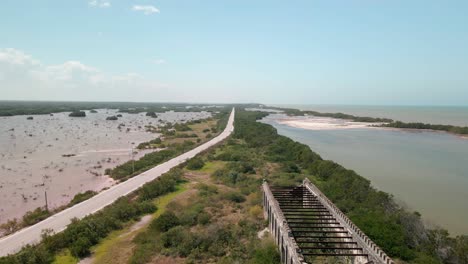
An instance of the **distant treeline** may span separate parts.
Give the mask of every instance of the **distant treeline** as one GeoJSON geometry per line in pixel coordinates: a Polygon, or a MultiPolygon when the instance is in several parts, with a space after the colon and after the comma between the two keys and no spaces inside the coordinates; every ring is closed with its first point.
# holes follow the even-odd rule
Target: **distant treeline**
{"type": "Polygon", "coordinates": [[[321,117],[328,117],[340,119],[344,119],[351,120],[355,122],[382,123],[385,123],[378,126],[383,127],[401,128],[408,129],[425,129],[432,130],[443,131],[455,134],[468,135],[468,127],[455,126],[451,125],[427,124],[419,122],[415,122],[407,123],[387,118],[364,117],[341,113],[323,113],[309,110],[303,111],[296,109],[284,108],[280,108],[270,107],[273,109],[281,110],[290,115],[298,116],[311,115],[321,117]]]}
{"type": "Polygon", "coordinates": [[[451,133],[464,135],[468,135],[468,127],[464,127],[448,125],[439,125],[420,123],[405,123],[400,121],[396,121],[394,122],[393,122],[381,125],[383,127],[401,128],[408,129],[425,129],[441,131],[445,131],[451,133]]]}
{"type": "Polygon", "coordinates": [[[315,111],[307,110],[302,111],[297,109],[287,108],[270,107],[272,108],[270,109],[280,110],[289,115],[299,116],[310,115],[321,117],[328,117],[340,119],[346,119],[351,120],[355,122],[359,122],[380,123],[389,123],[394,121],[392,119],[384,118],[364,117],[356,116],[348,114],[340,113],[323,113],[315,111]]]}
{"type": "MultiPolygon", "coordinates": [[[[222,110],[224,108],[231,108],[235,105],[215,104],[205,104],[173,103],[156,103],[134,102],[79,102],[33,101],[0,101],[0,116],[31,115],[49,114],[63,112],[76,112],[82,110],[107,109],[117,109],[123,113],[138,113],[147,112],[160,113],[169,111],[182,112],[194,112],[207,111],[214,112],[222,110]]],[[[250,105],[236,105],[241,107],[256,106],[256,104],[250,105]]]]}

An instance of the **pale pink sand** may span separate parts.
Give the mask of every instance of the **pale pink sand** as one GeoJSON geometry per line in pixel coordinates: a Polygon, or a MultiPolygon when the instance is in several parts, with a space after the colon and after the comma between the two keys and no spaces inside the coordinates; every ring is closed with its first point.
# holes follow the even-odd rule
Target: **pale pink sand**
{"type": "Polygon", "coordinates": [[[325,130],[348,129],[373,128],[375,128],[371,126],[380,125],[380,123],[376,123],[356,122],[349,120],[331,118],[323,117],[301,117],[281,118],[276,120],[278,123],[287,125],[293,127],[311,130],[325,130]]]}
{"type": "MultiPolygon", "coordinates": [[[[145,125],[159,125],[159,119],[173,123],[209,117],[209,113],[205,112],[197,113],[178,113],[170,112],[158,114],[158,118],[146,117],[145,113],[137,114],[130,114],[122,113],[123,117],[116,121],[106,121],[105,117],[117,114],[115,110],[100,109],[97,114],[88,113],[86,118],[74,118],[68,117],[68,113],[59,113],[52,115],[35,115],[33,120],[27,120],[25,116],[0,117],[0,224],[12,218],[20,218],[27,212],[45,204],[43,191],[47,190],[48,199],[50,208],[54,208],[68,203],[77,193],[89,190],[99,191],[114,184],[113,180],[104,174],[105,168],[112,168],[131,159],[131,148],[136,146],[140,143],[153,139],[159,136],[145,131],[145,125]],[[71,157],[62,157],[63,154],[76,154],[71,157]],[[126,125],[118,129],[119,124],[126,125]]],[[[136,160],[152,150],[144,150],[135,155],[136,160]]]]}

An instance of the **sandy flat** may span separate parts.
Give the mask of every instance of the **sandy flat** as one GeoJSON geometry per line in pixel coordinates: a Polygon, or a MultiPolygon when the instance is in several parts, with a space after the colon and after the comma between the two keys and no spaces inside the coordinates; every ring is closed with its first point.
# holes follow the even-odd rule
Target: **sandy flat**
{"type": "MultiPolygon", "coordinates": [[[[69,117],[67,113],[59,113],[52,115],[35,115],[33,120],[27,120],[27,116],[0,117],[0,224],[12,218],[21,218],[24,213],[45,204],[44,192],[47,191],[49,207],[54,208],[68,203],[77,193],[89,190],[99,191],[114,184],[113,180],[104,174],[105,168],[112,168],[131,159],[131,150],[140,143],[156,138],[158,134],[146,132],[145,125],[157,126],[163,123],[158,120],[174,123],[209,117],[210,113],[204,112],[197,113],[185,112],[169,112],[158,114],[158,118],[146,117],[145,113],[135,114],[122,113],[122,117],[115,121],[105,120],[109,116],[119,114],[114,110],[101,109],[94,114],[87,111],[87,116],[83,118],[69,117]],[[62,155],[73,155],[68,157],[62,155]]],[[[139,151],[135,156],[136,160],[152,150],[139,151]]]]}
{"type": "Polygon", "coordinates": [[[371,126],[380,125],[379,123],[355,122],[351,120],[338,119],[325,117],[313,117],[309,116],[307,117],[303,117],[279,118],[275,119],[276,122],[293,127],[311,130],[328,130],[347,129],[351,129],[374,128],[371,126]]]}

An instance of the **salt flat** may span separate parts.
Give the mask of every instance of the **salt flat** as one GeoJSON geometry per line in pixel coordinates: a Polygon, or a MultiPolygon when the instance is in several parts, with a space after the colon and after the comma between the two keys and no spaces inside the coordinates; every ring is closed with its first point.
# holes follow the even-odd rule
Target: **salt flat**
{"type": "Polygon", "coordinates": [[[276,118],[278,123],[286,125],[293,127],[311,130],[325,130],[348,129],[371,128],[371,127],[380,125],[380,123],[355,122],[351,120],[340,119],[325,117],[316,117],[312,116],[298,117],[287,117],[284,115],[276,115],[271,118],[276,118]]]}
{"type": "MultiPolygon", "coordinates": [[[[89,190],[97,191],[115,184],[113,180],[104,174],[105,168],[112,168],[131,159],[131,149],[140,143],[156,138],[159,134],[146,132],[145,125],[157,126],[165,122],[182,122],[212,116],[207,112],[169,112],[158,114],[158,118],[147,117],[145,113],[135,114],[119,113],[115,110],[97,109],[98,113],[92,113],[86,111],[87,116],[83,118],[77,117],[69,117],[67,112],[50,115],[35,115],[32,120],[27,120],[27,116],[0,117],[0,200],[0,223],[5,222],[9,219],[22,217],[24,213],[44,205],[44,191],[47,190],[49,205],[52,208],[68,203],[75,194],[89,190]],[[118,114],[122,114],[119,120],[111,121],[105,118],[118,114]],[[73,155],[68,158],[62,155],[73,155]]],[[[134,155],[136,159],[152,150],[144,150],[134,155]]]]}

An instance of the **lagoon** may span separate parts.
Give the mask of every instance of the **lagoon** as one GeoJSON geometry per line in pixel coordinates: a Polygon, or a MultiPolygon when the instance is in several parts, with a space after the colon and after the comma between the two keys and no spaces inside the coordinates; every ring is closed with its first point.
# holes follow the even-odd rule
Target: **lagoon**
{"type": "Polygon", "coordinates": [[[427,225],[437,225],[449,230],[452,235],[468,234],[468,139],[441,132],[419,131],[373,128],[323,129],[312,130],[289,126],[283,122],[286,116],[281,114],[272,114],[261,121],[272,125],[278,130],[279,134],[308,145],[323,158],[332,160],[356,172],[371,181],[372,185],[379,189],[394,195],[396,200],[411,210],[421,212],[427,225]]]}

